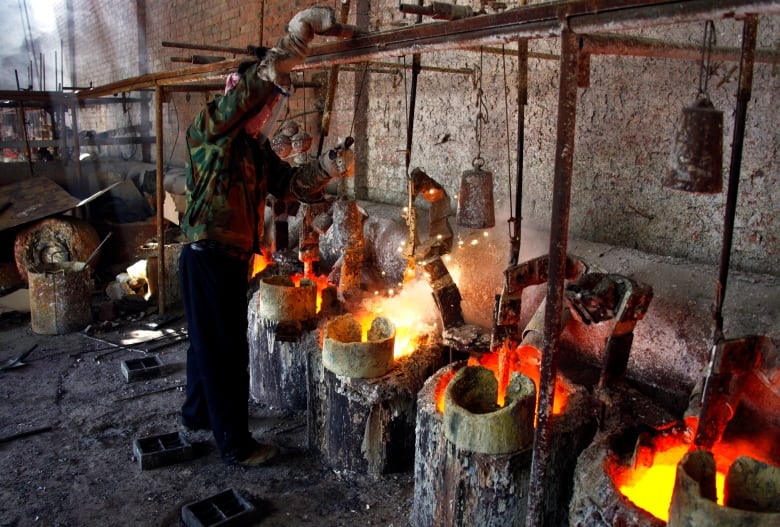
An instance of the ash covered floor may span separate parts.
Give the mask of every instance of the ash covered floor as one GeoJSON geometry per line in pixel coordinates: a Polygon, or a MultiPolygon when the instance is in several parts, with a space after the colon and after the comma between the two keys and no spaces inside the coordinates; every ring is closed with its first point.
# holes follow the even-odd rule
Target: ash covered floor
{"type": "MultiPolygon", "coordinates": [[[[75,333],[48,337],[32,333],[29,319],[0,328],[0,362],[4,363],[37,344],[21,366],[0,373],[0,526],[181,525],[181,507],[213,496],[232,487],[257,508],[263,526],[407,525],[413,487],[412,472],[380,477],[347,477],[323,466],[306,448],[306,416],[273,416],[256,404],[250,405],[250,425],[257,439],[278,444],[282,453],[270,466],[252,469],[223,465],[209,433],[198,432],[187,435],[194,448],[194,460],[143,471],[133,456],[134,439],[179,431],[179,408],[184,399],[186,341],[156,351],[163,364],[163,377],[127,383],[121,367],[122,362],[143,357],[140,353],[113,348],[75,333]],[[32,435],[14,438],[30,431],[32,435]]],[[[138,332],[141,339],[153,338],[162,332],[145,330],[143,321],[124,322],[113,331],[96,335],[116,343],[138,332]]],[[[170,332],[185,324],[182,320],[165,327],[170,332]]]]}

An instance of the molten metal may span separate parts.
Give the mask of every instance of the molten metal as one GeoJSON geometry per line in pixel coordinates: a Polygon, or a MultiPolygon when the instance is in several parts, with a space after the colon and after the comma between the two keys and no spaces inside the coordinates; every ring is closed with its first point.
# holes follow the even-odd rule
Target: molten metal
{"type": "MultiPolygon", "coordinates": [[[[663,435],[663,439],[650,446],[638,446],[636,457],[639,460],[634,468],[616,466],[606,467],[619,491],[638,507],[664,521],[669,520],[669,509],[673,492],[678,464],[686,454],[696,449],[692,441],[698,424],[696,419],[690,418],[686,429],[663,435]]],[[[753,444],[747,441],[730,441],[717,442],[712,450],[716,463],[716,478],[717,504],[723,505],[726,474],[736,458],[740,456],[748,456],[769,464],[776,464],[761,450],[760,442],[753,444]]]]}
{"type": "MultiPolygon", "coordinates": [[[[521,373],[532,379],[536,388],[538,405],[538,390],[540,378],[539,363],[540,350],[532,346],[524,345],[508,351],[503,347],[497,353],[486,353],[478,357],[471,357],[468,361],[468,366],[480,365],[491,370],[498,381],[497,405],[503,406],[507,387],[511,374],[515,372],[521,373]]],[[[553,413],[558,416],[565,410],[570,391],[563,380],[559,378],[555,386],[555,399],[553,413]]],[[[441,386],[436,386],[436,405],[439,412],[444,412],[444,392],[448,383],[452,376],[445,376],[440,380],[441,386]]]]}

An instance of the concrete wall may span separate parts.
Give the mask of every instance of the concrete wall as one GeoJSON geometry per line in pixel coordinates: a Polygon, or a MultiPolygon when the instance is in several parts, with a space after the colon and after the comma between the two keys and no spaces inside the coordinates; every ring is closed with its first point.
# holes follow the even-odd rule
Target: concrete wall
{"type": "MultiPolygon", "coordinates": [[[[576,135],[570,233],[576,237],[704,263],[716,263],[720,254],[725,195],[690,195],[660,186],[667,165],[674,127],[683,107],[695,101],[700,68],[697,61],[592,55],[589,86],[578,90],[576,135]]],[[[140,0],[132,3],[59,0],[55,3],[67,48],[75,51],[75,80],[77,85],[99,85],[150,72],[160,72],[184,66],[170,61],[171,57],[205,52],[162,47],[164,41],[243,47],[250,43],[273,44],[289,19],[308,2],[263,2],[140,0]],[[73,7],[69,34],[65,7],[73,7]]],[[[454,211],[462,171],[469,170],[478,152],[494,175],[497,215],[507,217],[513,209],[516,165],[517,63],[510,43],[508,55],[462,51],[423,53],[422,67],[447,68],[447,72],[424,70],[419,76],[410,169],[419,166],[444,185],[452,199],[454,211]],[[476,143],[477,83],[481,81],[485,116],[480,145],[476,143]]],[[[352,132],[358,139],[360,172],[350,186],[361,198],[395,204],[407,203],[405,156],[411,57],[396,59],[396,72],[368,73],[365,83],[358,83],[355,71],[341,71],[328,144],[352,132]],[[357,93],[364,108],[355,113],[357,93]]],[[[778,154],[780,143],[778,65],[757,63],[749,109],[732,258],[734,268],[780,275],[780,223],[777,218],[780,201],[778,154]]],[[[558,40],[553,37],[531,41],[522,192],[523,223],[549,228],[556,133],[558,85],[558,40]]],[[[165,162],[182,165],[186,159],[183,138],[187,124],[213,93],[174,93],[164,106],[165,162]]],[[[724,115],[724,178],[728,174],[738,73],[736,62],[715,63],[709,84],[711,99],[724,115]]],[[[131,105],[127,112],[120,105],[80,110],[79,128],[99,130],[144,123],[153,134],[153,100],[146,105],[131,105]]],[[[351,23],[357,11],[371,29],[382,30],[414,23],[415,16],[400,14],[396,2],[363,0],[352,7],[351,23]]],[[[700,45],[704,23],[665,26],[632,33],[641,36],[700,45]]],[[[760,17],[758,48],[776,49],[780,38],[779,17],[760,17]]],[[[740,46],[741,21],[716,19],[717,46],[740,46]]],[[[315,111],[322,103],[323,90],[298,90],[290,114],[315,111]]],[[[310,114],[306,130],[317,133],[317,115],[310,114]]],[[[323,79],[325,70],[305,72],[306,79],[323,79]]],[[[500,237],[505,231],[500,224],[495,231],[500,237]]],[[[68,74],[74,66],[66,63],[68,74]]]]}
{"type": "MultiPolygon", "coordinates": [[[[660,185],[667,168],[674,129],[683,108],[696,100],[700,63],[669,59],[609,56],[591,56],[590,86],[578,90],[576,134],[570,232],[573,236],[708,263],[719,261],[726,190],[716,195],[697,195],[667,189],[660,185]]],[[[780,112],[777,101],[780,86],[777,65],[756,65],[752,97],[749,107],[732,260],[736,268],[778,274],[780,182],[778,158],[780,112]]],[[[461,172],[469,169],[478,149],[474,128],[477,112],[475,82],[479,76],[422,72],[419,78],[411,167],[420,166],[447,188],[451,196],[457,195],[461,172]],[[448,133],[451,140],[440,145],[438,139],[448,133]]],[[[530,41],[531,52],[523,170],[523,221],[549,228],[554,160],[559,69],[557,61],[539,57],[558,54],[557,38],[530,41]]],[[[423,55],[423,65],[481,70],[486,112],[489,117],[484,127],[480,153],[493,173],[497,207],[509,212],[508,189],[514,187],[515,158],[517,105],[516,60],[512,50],[509,56],[471,52],[432,53],[423,55]],[[504,87],[509,91],[505,110],[504,87]]],[[[371,93],[383,95],[371,99],[369,113],[369,196],[374,199],[395,199],[403,203],[405,189],[403,151],[406,134],[404,85],[387,75],[371,75],[371,93]]],[[[728,177],[738,76],[737,62],[714,63],[709,85],[711,99],[724,116],[724,179],[728,177]]],[[[675,42],[701,44],[704,23],[657,28],[632,34],[675,42]]],[[[717,46],[740,46],[741,21],[716,21],[717,46]]],[[[779,31],[778,18],[762,17],[759,23],[758,48],[776,49],[779,31]]]]}

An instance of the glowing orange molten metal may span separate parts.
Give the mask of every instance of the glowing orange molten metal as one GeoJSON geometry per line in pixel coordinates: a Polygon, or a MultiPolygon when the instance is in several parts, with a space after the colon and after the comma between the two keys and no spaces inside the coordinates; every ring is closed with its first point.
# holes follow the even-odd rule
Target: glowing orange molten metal
{"type": "Polygon", "coordinates": [[[316,312],[319,313],[321,309],[322,299],[322,291],[330,285],[327,279],[327,276],[323,275],[317,276],[298,273],[291,276],[291,279],[296,287],[300,287],[300,283],[303,278],[305,278],[315,283],[317,289],[316,304],[316,312]]]}
{"type": "Polygon", "coordinates": [[[250,277],[253,277],[264,270],[269,264],[272,260],[271,256],[265,253],[261,254],[253,254],[250,262],[251,266],[250,277]]]}
{"type": "MultiPolygon", "coordinates": [[[[515,372],[521,373],[529,377],[535,383],[537,394],[537,405],[540,380],[539,360],[540,351],[533,346],[527,345],[517,346],[514,350],[507,349],[505,345],[498,352],[485,354],[477,358],[469,358],[469,365],[480,365],[492,370],[498,381],[498,390],[497,405],[503,406],[510,375],[515,372]]],[[[567,404],[569,391],[559,378],[555,386],[553,413],[557,415],[563,412],[567,404]]]]}
{"type": "Polygon", "coordinates": [[[444,413],[444,396],[447,386],[452,379],[456,373],[456,369],[451,370],[446,372],[442,375],[437,384],[434,391],[434,395],[436,403],[436,408],[440,413],[444,413]]]}
{"type": "MultiPolygon", "coordinates": [[[[687,452],[697,449],[693,441],[698,423],[695,418],[687,420],[688,428],[685,432],[670,434],[662,441],[655,444],[654,448],[638,447],[646,451],[639,456],[649,456],[651,462],[638,463],[636,468],[613,466],[610,470],[611,476],[616,486],[622,494],[637,506],[664,521],[668,521],[668,514],[676,477],[677,466],[687,452]]],[[[716,464],[716,487],[718,504],[723,505],[725,478],[730,466],[738,456],[743,455],[768,463],[773,464],[761,448],[759,442],[753,443],[747,440],[741,441],[732,440],[727,442],[722,441],[715,444],[712,451],[716,464]]]]}
{"type": "Polygon", "coordinates": [[[389,319],[395,326],[396,331],[394,345],[394,358],[397,359],[410,355],[414,352],[419,339],[423,333],[415,322],[408,320],[408,315],[394,316],[384,313],[362,312],[353,316],[361,324],[362,330],[362,341],[366,343],[368,332],[374,319],[378,316],[382,316],[389,319]]]}
{"type": "Polygon", "coordinates": [[[435,329],[435,323],[429,322],[432,313],[431,309],[430,288],[424,281],[405,285],[403,290],[399,294],[392,296],[375,296],[366,300],[361,304],[360,311],[352,315],[363,327],[363,340],[365,341],[368,330],[374,318],[381,316],[391,321],[395,325],[394,359],[398,359],[412,354],[420,343],[435,329]]]}
{"type": "MultiPolygon", "coordinates": [[[[471,357],[468,361],[469,366],[480,365],[489,369],[494,373],[498,382],[497,404],[502,407],[504,406],[506,391],[512,373],[517,372],[527,376],[535,383],[537,394],[537,406],[540,379],[539,362],[540,351],[535,347],[528,345],[519,346],[513,350],[508,349],[505,344],[498,352],[483,354],[477,358],[471,357]]],[[[553,413],[557,415],[562,413],[568,401],[569,390],[560,379],[556,383],[555,388],[553,413]]],[[[447,385],[456,372],[449,372],[440,379],[435,391],[437,410],[444,412],[444,395],[447,385]]]]}

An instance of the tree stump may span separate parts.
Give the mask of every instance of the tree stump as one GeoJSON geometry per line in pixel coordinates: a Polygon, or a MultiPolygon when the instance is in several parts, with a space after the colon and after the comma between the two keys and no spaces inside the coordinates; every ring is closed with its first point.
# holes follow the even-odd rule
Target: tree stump
{"type": "Polygon", "coordinates": [[[255,402],[264,403],[269,409],[283,413],[307,410],[310,393],[310,387],[308,367],[309,357],[314,354],[319,354],[319,332],[316,319],[316,287],[312,284],[304,284],[300,287],[295,287],[290,279],[280,276],[275,276],[263,280],[251,300],[248,315],[248,338],[250,354],[250,398],[255,402]]]}
{"type": "Polygon", "coordinates": [[[315,445],[326,465],[347,475],[356,474],[381,475],[410,469],[414,460],[416,395],[428,377],[444,363],[444,349],[441,342],[430,337],[428,342],[420,344],[413,354],[396,360],[394,367],[384,376],[372,378],[354,378],[337,375],[323,367],[321,355],[311,362],[316,404],[312,405],[310,418],[312,422],[310,441],[315,445]]]}
{"type": "MultiPolygon", "coordinates": [[[[412,527],[455,526],[505,527],[513,525],[524,526],[527,509],[532,451],[531,447],[509,454],[484,454],[461,449],[447,439],[444,430],[444,416],[437,406],[437,400],[441,399],[450,380],[466,363],[456,362],[443,368],[427,380],[417,397],[417,415],[414,472],[414,499],[410,520],[412,527]]],[[[573,385],[574,390],[563,413],[557,416],[553,425],[553,444],[555,448],[550,457],[549,480],[545,482],[548,499],[544,526],[556,526],[567,525],[568,505],[571,495],[573,474],[578,454],[590,443],[596,428],[592,402],[584,388],[573,385]]]]}

